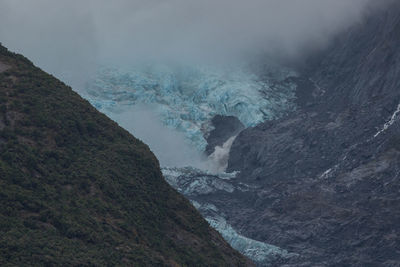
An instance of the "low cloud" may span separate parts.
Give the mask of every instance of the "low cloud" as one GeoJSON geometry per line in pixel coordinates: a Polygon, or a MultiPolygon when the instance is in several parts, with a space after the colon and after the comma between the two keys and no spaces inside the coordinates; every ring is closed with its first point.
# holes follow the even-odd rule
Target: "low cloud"
{"type": "Polygon", "coordinates": [[[369,10],[383,5],[388,1],[358,0],[180,0],[56,0],[1,0],[0,5],[0,41],[13,50],[24,54],[46,70],[68,79],[73,75],[77,81],[88,76],[94,64],[110,62],[124,64],[150,58],[155,59],[224,59],[263,54],[278,54],[290,57],[294,57],[326,44],[334,34],[360,21],[369,10]]]}
{"type": "Polygon", "coordinates": [[[206,157],[201,152],[197,150],[186,141],[184,134],[168,127],[162,124],[160,119],[158,117],[152,110],[152,106],[138,105],[133,107],[124,109],[124,112],[110,114],[111,118],[118,122],[120,126],[124,128],[147,144],[157,157],[163,167],[169,166],[180,167],[192,166],[202,169],[207,169],[211,166],[206,157]]]}
{"type": "MultiPolygon", "coordinates": [[[[98,65],[126,65],[151,60],[177,60],[189,64],[206,62],[235,61],[262,56],[286,58],[291,59],[325,46],[336,34],[350,26],[360,22],[367,13],[385,5],[389,0],[211,0],[23,0],[0,0],[0,41],[10,49],[23,54],[32,60],[35,64],[71,85],[74,89],[79,91],[95,72],[98,65]]],[[[199,151],[195,151],[185,140],[183,134],[167,128],[161,124],[159,119],[147,108],[135,107],[112,117],[133,134],[149,144],[164,166],[185,166],[189,165],[201,168],[210,168],[210,164],[199,151]]],[[[216,151],[214,160],[225,166],[230,146],[225,146],[216,151]]]]}

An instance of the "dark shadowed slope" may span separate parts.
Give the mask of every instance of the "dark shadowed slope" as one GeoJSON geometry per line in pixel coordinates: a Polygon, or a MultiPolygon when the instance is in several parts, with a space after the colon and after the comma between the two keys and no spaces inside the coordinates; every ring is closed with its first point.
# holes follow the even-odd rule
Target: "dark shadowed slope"
{"type": "Polygon", "coordinates": [[[242,266],[250,263],[235,251],[206,223],[189,202],[168,186],[161,174],[158,162],[147,146],[99,112],[61,82],[37,68],[23,56],[8,52],[6,48],[0,46],[0,265],[100,265],[225,266],[242,266]]]}
{"type": "Polygon", "coordinates": [[[296,266],[400,266],[400,84],[400,2],[396,1],[388,10],[380,11],[339,37],[331,47],[317,58],[309,69],[303,72],[303,78],[308,81],[298,91],[300,109],[287,118],[262,124],[242,132],[233,144],[228,169],[241,171],[240,180],[259,188],[241,202],[243,207],[235,212],[242,213],[234,219],[233,224],[251,237],[282,247],[301,256],[287,263],[296,266]]]}

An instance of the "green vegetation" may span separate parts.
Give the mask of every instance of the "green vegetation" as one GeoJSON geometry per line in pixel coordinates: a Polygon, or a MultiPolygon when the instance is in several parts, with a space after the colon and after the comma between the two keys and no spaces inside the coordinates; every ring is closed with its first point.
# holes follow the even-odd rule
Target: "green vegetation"
{"type": "Polygon", "coordinates": [[[167,185],[160,171],[158,162],[147,146],[95,109],[86,101],[61,82],[37,68],[23,56],[12,53],[0,45],[0,62],[11,67],[0,73],[0,266],[15,265],[65,265],[192,266],[221,266],[246,265],[246,260],[233,250],[222,239],[201,217],[188,201],[167,185]]]}

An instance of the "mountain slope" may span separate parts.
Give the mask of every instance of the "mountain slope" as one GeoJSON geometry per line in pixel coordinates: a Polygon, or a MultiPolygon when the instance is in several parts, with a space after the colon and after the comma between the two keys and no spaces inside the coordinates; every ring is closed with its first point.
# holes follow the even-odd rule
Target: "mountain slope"
{"type": "Polygon", "coordinates": [[[228,170],[242,171],[239,180],[258,189],[248,195],[234,198],[224,205],[235,205],[237,214],[231,222],[237,229],[244,229],[244,233],[249,237],[278,246],[302,256],[287,262],[293,266],[400,266],[400,255],[398,238],[400,234],[400,195],[399,191],[400,167],[400,116],[400,4],[397,0],[389,9],[380,11],[339,37],[331,47],[312,60],[310,65],[302,73],[303,82],[297,91],[299,108],[296,112],[283,119],[261,124],[256,127],[247,129],[240,134],[232,145],[228,170]]]}
{"type": "Polygon", "coordinates": [[[162,176],[157,160],[148,147],[96,110],[64,84],[35,67],[23,56],[11,53],[0,44],[0,265],[116,265],[219,266],[252,265],[248,261],[231,248],[201,217],[188,201],[167,185],[162,176]]]}

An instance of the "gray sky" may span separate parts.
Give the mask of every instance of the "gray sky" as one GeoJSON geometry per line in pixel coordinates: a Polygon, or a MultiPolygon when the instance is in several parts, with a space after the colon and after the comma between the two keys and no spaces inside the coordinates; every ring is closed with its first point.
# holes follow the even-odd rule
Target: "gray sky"
{"type": "Polygon", "coordinates": [[[46,70],[55,73],[78,68],[90,70],[93,64],[110,60],[116,63],[128,62],[146,57],[163,58],[203,59],[230,58],[259,52],[278,53],[293,57],[313,48],[325,45],[335,33],[359,21],[373,2],[382,4],[386,0],[222,0],[37,0],[0,0],[0,41],[12,50],[23,53],[46,70]]]}
{"type": "MultiPolygon", "coordinates": [[[[198,63],[198,61],[242,61],[244,57],[265,53],[271,56],[277,54],[286,56],[290,58],[297,57],[327,44],[335,34],[361,21],[366,13],[388,0],[139,0],[0,0],[0,41],[10,49],[23,54],[32,60],[35,64],[71,85],[75,90],[79,90],[95,70],[98,64],[124,65],[143,60],[155,59],[164,60],[181,60],[185,63],[198,63]]],[[[165,165],[179,166],[188,164],[198,166],[203,164],[202,156],[185,143],[183,135],[165,128],[151,113],[143,108],[122,114],[115,118],[126,128],[146,141],[165,165]]]]}

